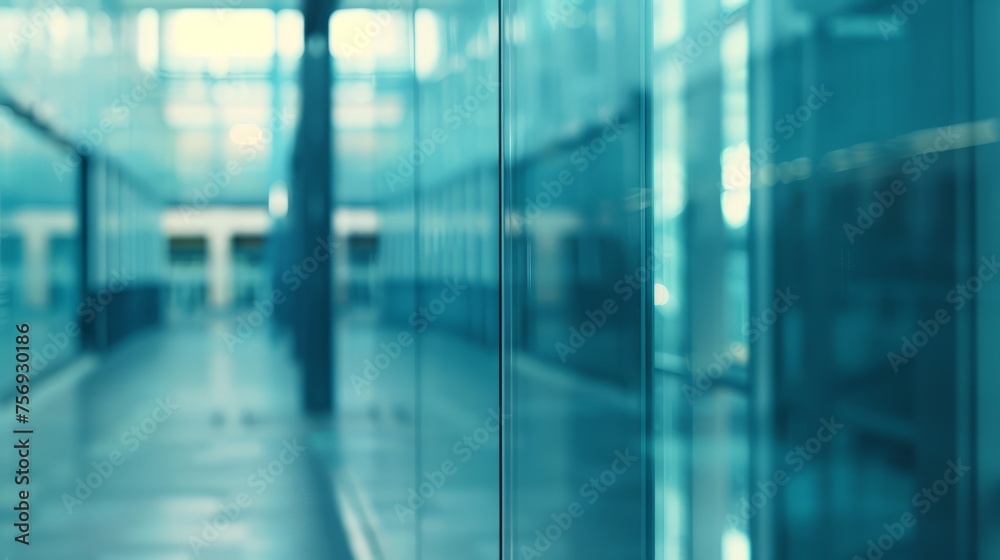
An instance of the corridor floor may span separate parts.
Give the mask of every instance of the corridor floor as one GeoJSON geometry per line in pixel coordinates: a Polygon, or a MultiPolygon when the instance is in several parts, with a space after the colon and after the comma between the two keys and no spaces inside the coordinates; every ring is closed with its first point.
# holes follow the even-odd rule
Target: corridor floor
{"type": "MultiPolygon", "coordinates": [[[[100,361],[92,359],[37,383],[32,410],[35,432],[31,441],[31,545],[15,544],[12,523],[3,523],[4,556],[21,560],[257,560],[346,558],[343,535],[339,532],[327,470],[320,460],[330,427],[308,423],[297,414],[297,383],[286,353],[264,328],[231,354],[223,342],[224,321],[186,323],[138,335],[100,361]]],[[[6,511],[15,495],[12,476],[3,476],[0,490],[6,511]]],[[[13,407],[5,402],[4,413],[13,417],[13,407]]]]}
{"type": "MultiPolygon", "coordinates": [[[[422,334],[420,352],[404,351],[367,387],[357,390],[351,380],[396,332],[380,330],[371,319],[355,316],[341,326],[337,357],[337,425],[300,416],[300,388],[287,345],[263,327],[231,352],[222,338],[234,320],[187,321],[137,335],[104,357],[87,359],[39,381],[32,394],[31,493],[31,546],[16,545],[14,525],[4,522],[2,559],[37,560],[492,560],[499,554],[499,433],[489,431],[497,411],[495,358],[490,349],[445,331],[422,334]],[[443,480],[432,497],[411,504],[409,491],[434,478],[447,460],[459,471],[443,480]],[[471,436],[484,438],[473,450],[457,445],[471,436]]],[[[608,423],[608,407],[616,407],[614,393],[555,374],[552,367],[539,366],[520,382],[532,398],[521,411],[522,449],[539,457],[530,467],[533,477],[517,484],[517,531],[526,539],[579,496],[579,486],[604,469],[616,450],[639,449],[640,442],[619,439],[620,426],[608,423]],[[573,462],[551,459],[572,455],[573,462]]],[[[583,527],[545,555],[552,560],[613,557],[616,549],[593,527],[583,527]]],[[[606,513],[636,508],[631,480],[611,489],[583,522],[607,518],[606,513]]],[[[5,509],[16,494],[12,475],[0,477],[0,495],[5,509]]],[[[13,407],[8,401],[0,411],[13,419],[13,407]]]]}

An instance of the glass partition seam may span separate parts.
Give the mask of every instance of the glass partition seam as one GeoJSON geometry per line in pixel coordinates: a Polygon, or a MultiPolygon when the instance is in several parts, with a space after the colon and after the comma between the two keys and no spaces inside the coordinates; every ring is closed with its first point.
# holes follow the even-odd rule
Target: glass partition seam
{"type": "Polygon", "coordinates": [[[498,52],[500,95],[498,106],[499,132],[498,144],[499,212],[499,284],[499,334],[499,390],[501,414],[507,414],[510,421],[501,425],[499,433],[500,458],[499,505],[499,554],[501,560],[516,558],[511,502],[512,472],[512,436],[517,419],[514,415],[512,393],[512,335],[513,322],[509,308],[513,287],[511,275],[513,261],[510,251],[510,236],[508,218],[512,209],[513,198],[510,192],[510,171],[507,156],[513,153],[511,145],[512,139],[509,129],[509,116],[511,61],[507,38],[510,4],[515,0],[497,0],[498,14],[498,52]]]}
{"type": "MultiPolygon", "coordinates": [[[[414,344],[414,396],[414,460],[412,473],[414,484],[420,480],[423,455],[421,441],[423,432],[422,379],[421,344],[414,344]]],[[[414,257],[413,268],[413,301],[419,301],[421,294],[422,262],[421,241],[422,237],[420,204],[421,166],[414,166],[412,178],[413,191],[412,200],[413,224],[412,249],[414,257]]],[[[418,55],[417,20],[417,12],[421,5],[421,0],[413,0],[410,16],[411,33],[410,61],[411,71],[407,73],[412,85],[413,105],[415,112],[413,127],[413,142],[417,146],[420,142],[421,124],[420,113],[421,93],[420,82],[416,72],[418,55]]],[[[420,560],[423,549],[422,529],[423,514],[417,514],[414,519],[414,559],[420,560]]]]}
{"type": "MultiPolygon", "coordinates": [[[[656,526],[655,496],[656,450],[654,419],[655,393],[653,386],[654,342],[652,285],[655,281],[646,283],[640,296],[641,306],[640,345],[641,351],[640,366],[641,424],[645,433],[641,439],[642,446],[640,452],[642,459],[641,492],[643,510],[641,535],[645,558],[652,560],[656,553],[656,533],[652,528],[656,526]]],[[[654,254],[652,187],[653,170],[651,152],[653,144],[651,135],[652,95],[652,2],[644,2],[640,9],[640,116],[638,120],[642,129],[639,134],[641,141],[639,153],[641,165],[639,192],[640,196],[640,234],[643,261],[654,254]]]]}
{"type": "Polygon", "coordinates": [[[506,392],[509,356],[506,351],[510,340],[507,330],[510,322],[505,310],[508,299],[508,270],[506,212],[508,207],[506,182],[507,176],[505,154],[506,125],[505,110],[507,75],[505,65],[506,55],[505,29],[506,31],[505,0],[497,0],[498,50],[498,80],[500,84],[497,108],[498,128],[497,159],[498,179],[497,186],[498,208],[498,277],[499,287],[497,300],[499,325],[498,332],[498,377],[497,382],[500,414],[508,414],[509,421],[500,425],[498,437],[499,446],[498,485],[498,554],[500,560],[504,560],[507,544],[506,521],[505,517],[506,505],[507,450],[510,426],[514,420],[507,407],[510,402],[506,392]]]}

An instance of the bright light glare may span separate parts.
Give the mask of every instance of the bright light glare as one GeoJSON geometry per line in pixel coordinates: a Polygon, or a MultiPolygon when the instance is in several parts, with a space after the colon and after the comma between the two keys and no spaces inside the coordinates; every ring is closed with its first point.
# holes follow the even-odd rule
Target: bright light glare
{"type": "Polygon", "coordinates": [[[433,11],[422,8],[415,12],[415,30],[416,46],[415,57],[416,73],[418,78],[424,79],[432,75],[439,65],[441,57],[441,29],[438,16],[433,11]]]}
{"type": "Polygon", "coordinates": [[[751,177],[752,173],[749,145],[744,141],[739,144],[728,148],[722,153],[722,179],[723,191],[721,200],[724,220],[732,229],[739,229],[745,225],[749,217],[751,177]]]}
{"type": "Polygon", "coordinates": [[[246,58],[271,58],[276,51],[275,30],[275,16],[274,11],[253,9],[229,10],[222,19],[216,9],[180,9],[169,14],[164,30],[164,45],[173,56],[208,60],[246,58]]]}
{"type": "Polygon", "coordinates": [[[654,27],[654,41],[656,46],[660,47],[672,44],[684,37],[685,2],[681,0],[666,0],[654,4],[654,15],[656,23],[654,27]]]}
{"type": "Polygon", "coordinates": [[[330,22],[330,53],[340,61],[341,66],[364,69],[375,69],[376,65],[384,67],[388,64],[407,62],[409,53],[408,32],[405,18],[401,12],[364,9],[342,9],[334,12],[330,22]]]}
{"type": "Polygon", "coordinates": [[[235,143],[241,145],[253,145],[259,143],[263,137],[263,133],[261,127],[255,124],[236,124],[231,127],[229,134],[230,140],[235,143]]]}
{"type": "Polygon", "coordinates": [[[661,151],[655,156],[656,162],[654,171],[656,184],[660,185],[658,190],[660,202],[661,219],[670,220],[677,217],[684,210],[686,203],[684,172],[684,166],[682,156],[677,149],[671,147],[665,152],[661,151]]]}
{"type": "Polygon", "coordinates": [[[728,529],[724,534],[722,540],[722,556],[723,560],[750,560],[751,556],[751,552],[750,541],[745,533],[731,529],[728,529]]]}
{"type": "Polygon", "coordinates": [[[53,54],[60,58],[65,49],[69,35],[69,19],[65,11],[56,6],[50,13],[50,17],[48,25],[48,32],[53,45],[53,54]]]}
{"type": "Polygon", "coordinates": [[[750,195],[750,189],[745,190],[727,191],[722,194],[722,204],[723,216],[728,226],[733,229],[738,229],[744,226],[747,222],[749,217],[750,195]]]}
{"type": "Polygon", "coordinates": [[[721,161],[723,172],[722,180],[724,189],[729,190],[738,190],[750,188],[752,171],[751,164],[751,156],[749,146],[747,142],[742,142],[724,150],[722,156],[721,161]]]}
{"type": "Polygon", "coordinates": [[[300,57],[304,51],[303,20],[301,12],[297,10],[281,10],[277,16],[277,50],[280,57],[287,59],[296,59],[300,57]]]}
{"type": "Polygon", "coordinates": [[[280,181],[271,186],[269,192],[268,207],[270,215],[274,218],[278,219],[283,218],[287,215],[288,205],[288,194],[286,185],[280,181]]]}
{"type": "Polygon", "coordinates": [[[654,285],[654,305],[659,306],[663,306],[667,304],[670,300],[670,293],[667,287],[659,282],[654,285]]]}
{"type": "Polygon", "coordinates": [[[148,8],[140,11],[137,20],[137,61],[140,67],[147,71],[154,71],[158,65],[159,55],[159,13],[154,9],[148,8]]]}

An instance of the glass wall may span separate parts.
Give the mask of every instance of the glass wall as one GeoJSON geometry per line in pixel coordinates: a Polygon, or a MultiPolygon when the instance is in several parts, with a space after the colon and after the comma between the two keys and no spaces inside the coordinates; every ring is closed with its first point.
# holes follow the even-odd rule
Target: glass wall
{"type": "MultiPolygon", "coordinates": [[[[63,145],[45,137],[6,107],[0,107],[0,244],[0,287],[2,299],[0,325],[4,333],[11,333],[11,343],[3,346],[2,354],[7,363],[14,363],[14,325],[28,323],[35,346],[32,351],[34,371],[39,373],[64,363],[78,353],[81,345],[77,308],[81,301],[81,277],[80,260],[83,240],[80,232],[79,187],[73,180],[61,182],[51,166],[66,154],[63,145]]],[[[73,176],[80,176],[78,168],[73,176]]]]}
{"type": "Polygon", "coordinates": [[[750,557],[750,530],[746,523],[728,523],[730,508],[750,490],[750,390],[747,365],[761,336],[748,321],[765,310],[750,310],[748,242],[751,179],[748,100],[748,9],[744,2],[709,3],[670,0],[653,2],[650,52],[653,246],[664,262],[652,287],[653,363],[654,470],[657,490],[655,532],[657,556],[734,560],[750,557]]]}
{"type": "Polygon", "coordinates": [[[391,558],[496,558],[498,551],[499,498],[497,494],[501,417],[497,382],[499,335],[499,23],[495,2],[468,2],[451,5],[419,2],[388,2],[383,10],[345,9],[335,11],[330,22],[335,69],[335,173],[333,194],[341,226],[366,208],[374,208],[378,225],[373,260],[371,302],[353,296],[338,307],[337,332],[338,417],[346,418],[341,489],[350,504],[361,504],[377,530],[359,541],[391,558]]]}
{"type": "Polygon", "coordinates": [[[426,156],[423,164],[415,164],[416,274],[416,313],[415,323],[417,362],[417,483],[433,482],[440,472],[449,477],[417,513],[415,521],[420,533],[416,558],[429,559],[459,556],[486,560],[498,557],[499,498],[497,494],[501,417],[497,380],[499,337],[499,208],[498,177],[500,80],[498,58],[499,27],[496,1],[473,0],[442,10],[435,1],[418,1],[415,16],[415,61],[417,116],[413,150],[426,156]]]}
{"type": "MultiPolygon", "coordinates": [[[[1000,407],[995,406],[1000,390],[1000,377],[996,373],[999,346],[995,343],[1000,317],[1000,286],[992,283],[984,286],[974,306],[975,335],[965,334],[967,341],[975,344],[974,365],[974,393],[969,400],[961,403],[962,408],[970,411],[974,433],[970,444],[976,449],[977,467],[970,480],[979,489],[997,488],[1000,483],[1000,452],[994,444],[1000,436],[1000,407]]],[[[973,116],[978,120],[995,119],[1000,112],[1000,81],[992,70],[997,64],[996,53],[1000,51],[1000,36],[993,32],[992,23],[1000,18],[1000,4],[981,0],[975,2],[970,15],[973,20],[972,29],[976,40],[972,58],[973,92],[973,116]]],[[[1000,142],[984,142],[975,148],[973,168],[975,183],[974,210],[970,219],[975,221],[975,245],[978,252],[993,262],[993,256],[1000,248],[1000,228],[993,217],[1000,206],[1000,168],[995,163],[1000,155],[1000,142]]],[[[1000,556],[1000,535],[991,529],[1000,522],[995,500],[980,497],[986,492],[980,492],[972,513],[967,518],[975,540],[963,550],[975,550],[981,559],[1000,556]]]]}
{"type": "MultiPolygon", "coordinates": [[[[419,495],[419,484],[438,479],[467,424],[493,397],[488,380],[494,342],[501,345],[502,546],[506,557],[654,557],[731,560],[814,557],[972,557],[977,528],[995,518],[974,484],[955,483],[965,457],[995,460],[984,444],[990,416],[978,391],[995,387],[982,365],[991,343],[982,330],[994,302],[988,282],[992,169],[988,164],[996,138],[991,34],[981,28],[995,10],[981,2],[651,0],[634,5],[601,0],[509,1],[495,15],[490,6],[397,5],[406,21],[380,24],[412,32],[410,49],[387,40],[378,54],[342,63],[348,81],[376,75],[374,90],[352,83],[352,95],[368,95],[384,123],[379,155],[352,141],[344,153],[364,152],[344,166],[379,194],[379,283],[373,315],[395,336],[419,325],[427,330],[382,368],[373,359],[396,352],[391,339],[372,341],[369,363],[358,358],[348,371],[394,372],[394,389],[374,388],[364,410],[400,415],[398,458],[413,458],[418,468],[390,467],[414,491],[410,505],[386,491],[377,514],[391,521],[390,504],[404,504],[400,551],[442,555],[449,543],[438,531],[460,508],[436,510],[436,497],[486,504],[472,487],[419,495]],[[451,285],[469,286],[446,305],[429,306],[451,285]],[[485,345],[473,356],[463,354],[454,334],[485,345]],[[460,377],[441,356],[472,365],[460,377]],[[415,109],[390,120],[396,101],[415,109]],[[485,99],[498,87],[499,116],[485,99]],[[500,287],[500,321],[490,314],[500,287]],[[501,79],[491,80],[496,55],[501,79]],[[440,398],[460,394],[461,406],[440,398]]],[[[484,466],[474,478],[485,488],[493,471],[484,466]]]]}
{"type": "MultiPolygon", "coordinates": [[[[377,236],[372,263],[374,278],[369,301],[347,289],[354,275],[347,260],[334,263],[337,290],[335,335],[338,350],[335,354],[336,408],[345,428],[341,431],[343,466],[338,475],[338,487],[346,510],[362,511],[373,532],[354,537],[353,547],[361,546],[384,557],[417,558],[418,541],[419,485],[426,480],[417,470],[418,421],[416,330],[409,317],[417,311],[415,273],[418,260],[416,249],[415,173],[412,167],[401,168],[401,158],[413,148],[416,127],[414,58],[414,7],[411,2],[397,2],[385,9],[340,9],[330,19],[330,44],[334,67],[334,175],[332,187],[335,208],[334,229],[345,227],[338,216],[366,208],[375,216],[377,236]]],[[[344,243],[338,247],[344,254],[354,249],[344,243]]]]}
{"type": "Polygon", "coordinates": [[[753,476],[759,480],[780,469],[795,472],[764,514],[778,557],[844,558],[854,556],[965,557],[972,543],[966,521],[977,491],[959,464],[974,465],[970,426],[972,301],[980,288],[964,291],[967,282],[979,285],[980,250],[970,232],[974,194],[970,163],[975,145],[993,143],[996,137],[974,120],[967,95],[972,83],[968,69],[971,2],[899,5],[854,2],[803,8],[797,17],[823,31],[804,35],[782,18],[778,2],[768,11],[751,6],[753,27],[765,49],[753,67],[759,77],[750,92],[759,99],[752,116],[755,150],[770,150],[770,161],[759,165],[755,183],[766,195],[755,218],[769,216],[774,232],[758,240],[771,254],[770,287],[794,291],[801,299],[775,323],[773,362],[756,373],[770,385],[773,451],[753,476]]]}
{"type": "Polygon", "coordinates": [[[157,322],[160,316],[160,275],[165,254],[160,227],[161,202],[158,196],[136,182],[118,164],[102,156],[83,157],[64,140],[37,125],[35,119],[12,102],[0,112],[3,146],[0,152],[0,257],[2,264],[3,319],[8,326],[29,323],[34,341],[31,368],[37,375],[67,363],[83,349],[104,349],[132,333],[157,322]]]}
{"type": "Polygon", "coordinates": [[[990,262],[995,241],[983,213],[994,201],[989,159],[997,143],[995,103],[989,102],[996,81],[980,74],[996,60],[994,44],[980,22],[996,10],[979,2],[822,2],[653,0],[651,13],[650,70],[653,243],[666,262],[652,287],[654,504],[656,557],[711,559],[780,558],[981,558],[995,542],[984,543],[974,529],[996,521],[993,500],[966,470],[992,481],[993,455],[982,439],[984,393],[996,396],[994,375],[982,372],[983,314],[990,315],[995,301],[990,262]]]}
{"type": "MultiPolygon", "coordinates": [[[[270,309],[293,330],[308,412],[329,412],[328,396],[337,398],[333,420],[308,418],[309,444],[333,475],[336,505],[358,557],[399,559],[664,558],[687,560],[998,558],[996,489],[1000,483],[996,405],[997,230],[1000,93],[993,0],[887,0],[382,0],[306,3],[306,10],[192,5],[187,8],[30,6],[0,7],[0,101],[17,109],[0,109],[0,331],[28,322],[37,345],[32,370],[40,374],[159,322],[167,277],[178,309],[239,306],[250,314],[270,288],[286,288],[289,304],[270,309]],[[21,27],[33,15],[47,20],[37,34],[21,27]],[[296,276],[308,261],[323,283],[296,276]],[[163,223],[179,225],[164,244],[163,223]]],[[[253,349],[282,348],[280,328],[253,349]]]]}
{"type": "Polygon", "coordinates": [[[649,205],[645,180],[646,118],[644,57],[646,16],[641,4],[598,0],[578,2],[506,1],[503,17],[504,117],[504,314],[503,371],[505,410],[512,418],[504,435],[504,558],[643,558],[646,554],[646,483],[644,406],[648,344],[642,327],[652,274],[663,274],[662,260],[648,248],[644,234],[649,205]]]}
{"type": "Polygon", "coordinates": [[[94,348],[105,348],[122,340],[131,333],[160,321],[165,300],[164,282],[167,272],[168,249],[162,231],[163,202],[160,196],[116,163],[105,157],[88,158],[87,173],[87,227],[88,245],[87,264],[88,278],[85,302],[93,301],[100,310],[92,316],[88,313],[83,316],[86,325],[85,335],[91,337],[94,348]]]}

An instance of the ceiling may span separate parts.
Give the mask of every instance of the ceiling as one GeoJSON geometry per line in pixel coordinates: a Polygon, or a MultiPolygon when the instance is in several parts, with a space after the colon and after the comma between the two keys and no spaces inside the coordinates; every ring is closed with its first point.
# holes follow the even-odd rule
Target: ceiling
{"type": "MultiPolygon", "coordinates": [[[[270,186],[287,180],[299,102],[296,68],[302,49],[302,17],[296,10],[246,9],[252,0],[231,0],[239,9],[132,10],[129,2],[116,14],[64,4],[62,9],[0,8],[0,37],[10,37],[11,41],[0,41],[0,88],[20,106],[86,152],[93,149],[112,158],[171,203],[186,204],[209,192],[215,204],[265,204],[270,186]],[[25,27],[32,19],[41,25],[25,27]]],[[[337,202],[344,204],[369,204],[377,195],[381,178],[378,170],[412,143],[410,18],[398,11],[366,41],[358,29],[377,29],[368,25],[376,14],[366,10],[341,10],[334,15],[331,35],[338,76],[333,95],[337,158],[335,184],[337,202]]],[[[53,153],[30,142],[7,142],[9,168],[7,177],[33,189],[60,188],[61,181],[38,181],[40,169],[54,167],[53,153]]],[[[159,5],[186,6],[192,2],[163,2],[159,5]]]]}

